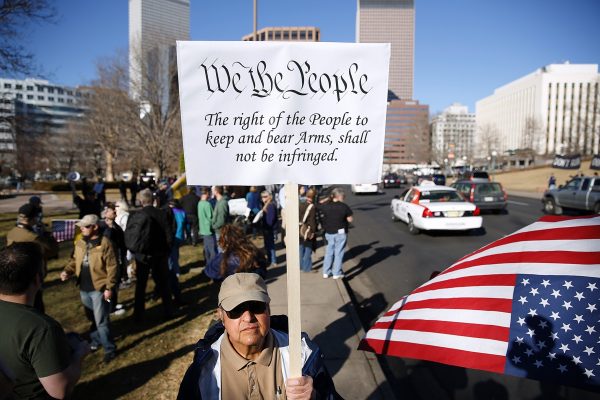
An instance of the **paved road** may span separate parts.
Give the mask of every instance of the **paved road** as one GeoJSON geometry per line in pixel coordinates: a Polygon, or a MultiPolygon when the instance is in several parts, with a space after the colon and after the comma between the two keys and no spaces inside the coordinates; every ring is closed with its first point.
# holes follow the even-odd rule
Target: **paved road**
{"type": "MultiPolygon", "coordinates": [[[[533,222],[543,215],[540,200],[515,196],[510,198],[507,213],[499,215],[484,214],[485,233],[475,236],[465,233],[434,232],[411,236],[404,222],[392,222],[389,206],[392,198],[401,193],[401,189],[387,189],[385,194],[365,196],[348,195],[347,201],[355,213],[355,228],[350,231],[348,249],[348,259],[353,258],[346,270],[346,284],[359,312],[361,320],[366,329],[401,296],[408,293],[428,279],[433,271],[445,269],[461,257],[489,243],[515,231],[533,222]]],[[[533,399],[542,395],[539,382],[472,370],[392,357],[379,357],[382,365],[398,399],[533,399]]],[[[566,398],[584,399],[588,393],[562,387],[543,388],[566,398]]],[[[540,398],[554,398],[545,396],[540,398]]]]}

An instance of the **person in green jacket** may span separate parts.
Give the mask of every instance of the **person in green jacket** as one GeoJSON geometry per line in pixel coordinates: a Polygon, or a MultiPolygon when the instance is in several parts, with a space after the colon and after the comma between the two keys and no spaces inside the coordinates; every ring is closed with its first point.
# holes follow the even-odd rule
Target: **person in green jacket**
{"type": "MultiPolygon", "coordinates": [[[[223,194],[223,186],[212,186],[212,192],[215,197],[217,201],[214,208],[212,218],[212,223],[211,225],[216,237],[217,243],[220,236],[220,231],[223,226],[227,223],[227,219],[229,215],[229,209],[228,205],[227,200],[223,194]]],[[[218,247],[218,252],[222,252],[222,249],[218,247]]]]}
{"type": "Polygon", "coordinates": [[[206,266],[216,255],[217,249],[215,236],[212,227],[213,210],[211,205],[208,200],[210,193],[208,188],[203,188],[200,200],[197,205],[199,224],[199,233],[203,240],[204,248],[204,255],[206,266]]]}

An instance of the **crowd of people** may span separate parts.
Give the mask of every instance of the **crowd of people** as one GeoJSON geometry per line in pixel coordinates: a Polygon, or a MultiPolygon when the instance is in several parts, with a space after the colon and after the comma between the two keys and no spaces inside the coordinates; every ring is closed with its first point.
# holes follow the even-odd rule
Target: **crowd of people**
{"type": "MultiPolygon", "coordinates": [[[[46,394],[60,399],[71,390],[80,373],[81,359],[89,352],[103,348],[105,364],[117,357],[117,347],[111,330],[110,317],[126,312],[118,301],[118,290],[135,283],[133,318],[137,323],[145,321],[146,287],[150,275],[155,282],[155,295],[161,298],[164,320],[172,319],[178,307],[186,306],[179,285],[179,249],[183,244],[203,245],[206,275],[220,286],[218,315],[221,325],[212,328],[200,342],[194,360],[181,386],[179,398],[215,398],[241,390],[249,390],[248,396],[271,391],[278,398],[312,398],[310,394],[318,394],[318,398],[336,398],[333,382],[320,362],[309,363],[305,377],[289,380],[282,365],[287,347],[285,328],[270,329],[269,299],[264,282],[268,270],[278,264],[275,248],[279,234],[284,240],[285,230],[281,217],[285,212],[285,201],[281,187],[250,187],[247,193],[231,192],[220,186],[193,188],[179,199],[174,199],[168,185],[161,182],[153,192],[150,188],[142,189],[130,198],[120,190],[121,201],[110,202],[98,195],[104,187],[85,188],[79,197],[73,185],[73,201],[79,210],[78,233],[74,241],[73,253],[60,275],[61,281],[75,279],[86,316],[90,322],[89,342],[55,333],[49,339],[39,332],[39,342],[21,343],[30,352],[46,352],[49,345],[71,356],[58,355],[54,364],[15,357],[14,348],[0,347],[0,383],[3,374],[17,398],[46,394]],[[229,213],[228,199],[245,195],[249,213],[243,223],[234,223],[229,213]],[[47,384],[46,377],[68,373],[60,389],[47,384]],[[259,249],[252,239],[260,230],[265,245],[259,249]],[[248,386],[244,379],[253,374],[260,378],[256,386],[248,386]],[[129,208],[139,201],[140,209],[129,208]]],[[[57,256],[58,246],[52,235],[43,229],[41,200],[34,198],[20,208],[17,224],[7,235],[7,245],[0,264],[0,307],[12,310],[17,320],[20,312],[32,319],[22,329],[58,330],[59,324],[44,314],[42,287],[48,258],[57,256]],[[28,271],[22,275],[13,273],[17,270],[28,271]]],[[[303,272],[316,272],[311,259],[320,235],[327,241],[322,278],[343,278],[342,262],[352,211],[344,202],[344,191],[338,187],[324,193],[315,187],[299,186],[300,268],[303,272]]],[[[307,340],[306,354],[318,354],[318,349],[307,340]]]]}

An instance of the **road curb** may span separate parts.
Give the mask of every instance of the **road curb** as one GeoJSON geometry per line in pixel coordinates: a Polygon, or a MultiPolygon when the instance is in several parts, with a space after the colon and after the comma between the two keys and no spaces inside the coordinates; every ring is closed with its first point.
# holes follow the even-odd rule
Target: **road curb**
{"type": "MultiPolygon", "coordinates": [[[[371,371],[373,378],[377,385],[377,389],[382,399],[394,399],[395,396],[391,387],[383,371],[375,353],[364,351],[360,351],[360,352],[367,362],[371,371]]],[[[356,335],[359,341],[364,338],[365,334],[364,330],[354,303],[349,293],[349,285],[345,278],[336,281],[339,292],[345,304],[346,312],[350,316],[356,332],[356,335]]],[[[357,267],[358,265],[355,260],[349,260],[344,263],[352,267],[357,267]]]]}

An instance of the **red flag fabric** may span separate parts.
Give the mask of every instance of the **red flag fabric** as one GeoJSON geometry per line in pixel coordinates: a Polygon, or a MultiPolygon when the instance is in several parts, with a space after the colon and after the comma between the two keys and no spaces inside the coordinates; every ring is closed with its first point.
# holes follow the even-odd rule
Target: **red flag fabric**
{"type": "Polygon", "coordinates": [[[555,382],[598,390],[600,386],[600,215],[581,217],[545,216],[538,221],[466,256],[400,300],[373,325],[359,345],[359,349],[388,355],[426,360],[452,365],[543,380],[552,378],[555,382]]]}

